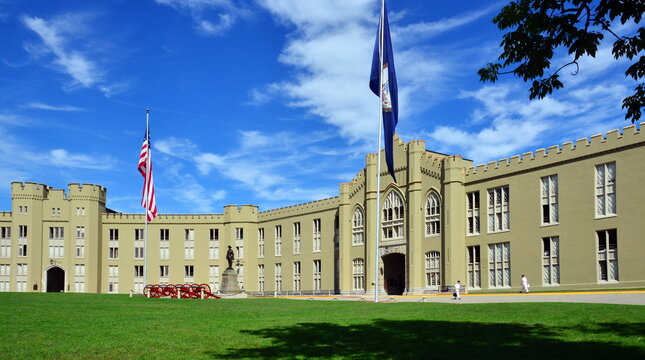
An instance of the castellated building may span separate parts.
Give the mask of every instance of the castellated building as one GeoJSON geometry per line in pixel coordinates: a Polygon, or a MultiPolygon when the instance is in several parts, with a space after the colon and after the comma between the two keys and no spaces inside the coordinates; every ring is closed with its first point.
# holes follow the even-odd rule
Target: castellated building
{"type": "Polygon", "coordinates": [[[445,290],[459,280],[471,291],[519,291],[521,274],[527,275],[532,290],[645,288],[645,222],[642,211],[645,200],[645,135],[633,126],[485,164],[476,166],[469,160],[426,150],[425,141],[395,142],[396,184],[386,170],[381,173],[381,189],[376,189],[377,154],[367,154],[365,167],[348,183],[340,184],[337,197],[266,211],[252,205],[227,205],[220,214],[162,214],[149,224],[148,249],[144,249],[144,215],[119,213],[106,208],[107,189],[95,184],[70,184],[66,191],[35,183],[12,182],[12,210],[0,213],[0,291],[118,293],[141,292],[144,286],[144,254],[147,254],[147,284],[207,283],[216,291],[227,266],[226,253],[229,245],[236,252],[233,267],[237,270],[239,286],[248,294],[374,294],[374,272],[379,271],[379,292],[390,294],[425,294],[445,290]],[[381,191],[381,224],[374,226],[377,192],[381,191]],[[375,264],[375,231],[381,232],[378,271],[375,264]]]}

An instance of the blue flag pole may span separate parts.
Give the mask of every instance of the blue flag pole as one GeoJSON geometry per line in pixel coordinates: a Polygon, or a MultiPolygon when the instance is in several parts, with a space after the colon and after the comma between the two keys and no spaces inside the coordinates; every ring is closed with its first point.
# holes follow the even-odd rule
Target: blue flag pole
{"type": "Polygon", "coordinates": [[[381,0],[381,9],[378,40],[379,54],[379,123],[377,155],[377,171],[376,175],[377,179],[376,184],[376,213],[375,230],[376,234],[375,243],[375,255],[374,268],[375,285],[374,289],[375,293],[373,301],[378,302],[379,300],[378,296],[380,287],[379,282],[380,248],[380,195],[381,151],[381,143],[383,127],[383,113],[382,109],[383,89],[381,76],[381,72],[383,68],[383,41],[384,5],[384,0],[381,0]]]}

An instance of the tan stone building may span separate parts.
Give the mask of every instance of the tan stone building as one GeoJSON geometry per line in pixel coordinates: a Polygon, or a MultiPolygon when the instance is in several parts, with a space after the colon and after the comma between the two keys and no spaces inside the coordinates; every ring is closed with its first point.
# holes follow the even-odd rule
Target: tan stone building
{"type": "MultiPolygon", "coordinates": [[[[519,290],[521,274],[526,274],[533,290],[619,288],[645,287],[645,223],[641,210],[645,201],[645,136],[634,125],[607,133],[474,167],[468,159],[428,151],[424,141],[395,142],[396,184],[385,171],[381,173],[381,240],[379,248],[379,289],[389,294],[438,292],[460,280],[472,291],[519,290]]],[[[248,293],[316,293],[369,294],[374,292],[376,184],[376,153],[366,156],[366,165],[351,182],[341,184],[337,197],[261,212],[256,205],[225,206],[222,214],[162,214],[149,225],[148,248],[144,249],[144,215],[117,213],[106,208],[106,188],[90,184],[69,184],[67,192],[37,183],[12,183],[12,212],[0,212],[0,291],[57,291],[107,293],[140,292],[144,285],[144,254],[147,258],[147,283],[206,283],[217,289],[226,263],[225,254],[229,245],[235,250],[239,284],[248,293]]]]}

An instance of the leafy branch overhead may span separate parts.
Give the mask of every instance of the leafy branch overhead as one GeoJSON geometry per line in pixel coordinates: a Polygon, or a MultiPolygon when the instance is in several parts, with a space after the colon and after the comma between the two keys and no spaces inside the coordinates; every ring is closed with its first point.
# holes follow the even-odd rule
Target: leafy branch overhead
{"type": "Polygon", "coordinates": [[[481,82],[495,82],[501,74],[514,74],[526,82],[531,81],[530,99],[541,98],[564,86],[559,77],[559,72],[566,68],[572,69],[572,75],[577,74],[579,69],[579,59],[584,56],[595,57],[600,43],[607,36],[614,39],[612,52],[615,59],[626,58],[633,62],[624,73],[638,82],[634,94],[623,99],[622,108],[626,110],[626,119],[631,119],[632,123],[639,121],[645,102],[645,85],[642,81],[645,70],[645,57],[642,53],[645,47],[645,29],[640,27],[630,36],[619,36],[611,28],[618,21],[622,24],[632,21],[639,25],[645,10],[645,0],[517,0],[504,7],[492,21],[502,30],[507,30],[500,45],[503,50],[498,63],[491,63],[478,71],[481,82]],[[570,61],[546,76],[544,71],[551,71],[551,63],[555,50],[560,47],[566,48],[571,57],[570,61]]]}

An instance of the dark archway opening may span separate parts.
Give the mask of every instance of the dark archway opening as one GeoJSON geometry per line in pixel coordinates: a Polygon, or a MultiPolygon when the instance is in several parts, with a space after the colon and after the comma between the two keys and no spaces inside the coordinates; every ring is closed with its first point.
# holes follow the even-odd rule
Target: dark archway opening
{"type": "Polygon", "coordinates": [[[384,266],[384,289],[388,295],[402,295],[405,289],[405,255],[398,253],[392,253],[382,257],[384,266]]]}
{"type": "Polygon", "coordinates": [[[46,292],[59,292],[64,291],[65,277],[65,271],[58,267],[51,267],[47,272],[47,281],[46,292]]]}

